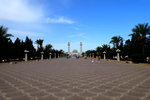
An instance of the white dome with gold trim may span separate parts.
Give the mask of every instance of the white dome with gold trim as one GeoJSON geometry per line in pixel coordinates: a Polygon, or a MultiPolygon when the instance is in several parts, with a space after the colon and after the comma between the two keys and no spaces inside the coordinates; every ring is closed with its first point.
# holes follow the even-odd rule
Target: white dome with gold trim
{"type": "Polygon", "coordinates": [[[73,53],[78,53],[78,51],[74,49],[72,52],[73,53]]]}

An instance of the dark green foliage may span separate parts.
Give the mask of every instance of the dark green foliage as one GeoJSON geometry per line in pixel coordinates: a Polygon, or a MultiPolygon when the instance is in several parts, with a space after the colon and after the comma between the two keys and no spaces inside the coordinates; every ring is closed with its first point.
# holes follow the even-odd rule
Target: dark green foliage
{"type": "Polygon", "coordinates": [[[12,35],[7,33],[7,31],[8,29],[3,27],[2,25],[0,28],[0,62],[4,59],[5,60],[9,60],[8,57],[10,56],[12,47],[12,40],[11,42],[10,38],[12,35]]]}
{"type": "Polygon", "coordinates": [[[140,63],[146,62],[146,56],[142,54],[133,54],[132,53],[131,58],[134,63],[139,63],[142,62],[140,63]]]}
{"type": "Polygon", "coordinates": [[[90,51],[92,50],[87,50],[86,53],[88,55],[92,53],[94,52],[92,51],[95,51],[98,57],[100,55],[103,59],[103,54],[104,50],[106,53],[106,57],[112,59],[114,55],[115,57],[117,54],[116,55],[116,50],[119,49],[121,50],[120,55],[121,57],[122,55],[122,60],[125,60],[127,56],[128,58],[126,59],[130,60],[134,60],[132,61],[136,63],[143,62],[147,61],[146,60],[146,57],[150,57],[150,27],[147,22],[146,24],[139,24],[135,26],[132,30],[133,33],[128,36],[131,36],[131,39],[126,40],[124,46],[123,43],[123,38],[119,36],[116,36],[112,37],[110,43],[114,44],[113,45],[113,46],[111,49],[109,45],[102,45],[102,47],[97,47],[96,50],[90,51]]]}
{"type": "Polygon", "coordinates": [[[120,49],[123,45],[123,38],[119,36],[114,36],[113,38],[112,36],[110,43],[112,43],[113,44],[115,49],[120,49]]]}
{"type": "Polygon", "coordinates": [[[51,44],[47,44],[44,49],[44,56],[45,58],[49,58],[49,53],[53,52],[52,51],[52,45],[51,44]]]}
{"type": "Polygon", "coordinates": [[[32,40],[27,37],[26,38],[26,39],[23,46],[24,50],[28,50],[29,51],[28,55],[29,59],[34,59],[36,54],[36,51],[33,45],[33,44],[32,40]]]}
{"type": "MultiPolygon", "coordinates": [[[[109,45],[105,44],[100,47],[97,47],[96,50],[88,50],[84,53],[88,56],[95,56],[93,57],[99,56],[103,57],[103,53],[105,50],[107,59],[111,59],[115,56],[117,55],[116,52],[117,48],[121,50],[120,54],[123,58],[123,59],[127,56],[129,57],[127,58],[134,60],[132,61],[137,63],[140,62],[145,62],[146,57],[150,57],[150,27],[147,22],[146,24],[139,24],[135,26],[132,30],[133,33],[128,36],[131,36],[131,39],[126,40],[124,45],[123,42],[123,38],[120,36],[116,36],[112,37],[110,43],[114,44],[113,45],[113,47],[111,49],[109,45]]],[[[35,41],[37,42],[35,42],[38,46],[37,45],[37,50],[34,48],[32,40],[27,37],[26,37],[25,41],[23,41],[18,38],[14,41],[14,44],[10,38],[12,35],[7,33],[7,31],[8,29],[1,26],[0,29],[0,62],[3,60],[9,61],[12,60],[23,60],[24,56],[24,50],[28,50],[29,51],[28,55],[29,59],[33,58],[39,58],[39,60],[41,56],[41,52],[44,52],[44,58],[49,58],[49,53],[52,53],[52,57],[56,57],[64,55],[64,51],[62,50],[57,50],[53,49],[51,44],[49,44],[44,47],[43,46],[43,41],[45,40],[39,39],[35,41]]]]}
{"type": "Polygon", "coordinates": [[[65,53],[64,52],[63,50],[57,50],[53,49],[52,51],[52,45],[50,44],[46,45],[44,49],[43,45],[43,41],[45,41],[40,39],[36,41],[37,46],[38,44],[37,52],[33,45],[33,41],[30,38],[26,37],[25,41],[23,41],[18,38],[13,42],[12,41],[10,38],[12,36],[14,35],[12,35],[7,33],[7,31],[8,29],[3,27],[2,25],[0,28],[0,63],[3,60],[7,61],[18,60],[23,60],[23,59],[25,55],[24,50],[28,50],[29,51],[28,55],[28,59],[32,59],[39,58],[39,60],[41,56],[41,52],[44,52],[44,58],[49,58],[49,54],[51,51],[53,58],[54,56],[55,52],[58,58],[58,53],[60,56],[65,53]]]}
{"type": "Polygon", "coordinates": [[[16,59],[18,59],[16,58],[20,59],[24,57],[24,42],[22,41],[18,38],[17,38],[14,43],[13,46],[13,55],[14,53],[13,58],[16,59]]]}

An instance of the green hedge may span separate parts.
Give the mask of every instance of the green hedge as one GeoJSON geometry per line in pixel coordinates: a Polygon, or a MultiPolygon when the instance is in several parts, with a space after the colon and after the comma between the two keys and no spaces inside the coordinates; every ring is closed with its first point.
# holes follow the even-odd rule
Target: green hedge
{"type": "Polygon", "coordinates": [[[132,61],[135,63],[141,63],[146,62],[146,56],[141,54],[133,54],[132,56],[131,54],[132,61]]]}

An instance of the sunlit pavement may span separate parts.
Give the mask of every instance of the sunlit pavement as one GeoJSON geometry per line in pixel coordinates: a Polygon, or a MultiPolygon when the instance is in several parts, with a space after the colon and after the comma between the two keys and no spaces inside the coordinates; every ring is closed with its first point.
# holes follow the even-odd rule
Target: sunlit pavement
{"type": "Polygon", "coordinates": [[[100,63],[96,62],[92,64],[90,60],[80,59],[71,59],[59,58],[61,59],[46,60],[42,61],[22,62],[15,64],[0,64],[0,100],[150,100],[150,66],[146,65],[129,64],[107,61],[102,60],[100,63]]]}

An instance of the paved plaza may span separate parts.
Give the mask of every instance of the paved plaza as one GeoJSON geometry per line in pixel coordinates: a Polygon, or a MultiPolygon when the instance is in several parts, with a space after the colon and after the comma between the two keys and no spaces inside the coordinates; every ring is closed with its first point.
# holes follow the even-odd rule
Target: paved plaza
{"type": "Polygon", "coordinates": [[[46,60],[42,61],[38,61],[20,62],[16,64],[0,64],[0,100],[150,100],[150,66],[148,65],[129,64],[111,61],[105,61],[103,60],[99,63],[91,63],[89,59],[77,59],[73,58],[71,59],[59,58],[61,59],[46,60]]]}

